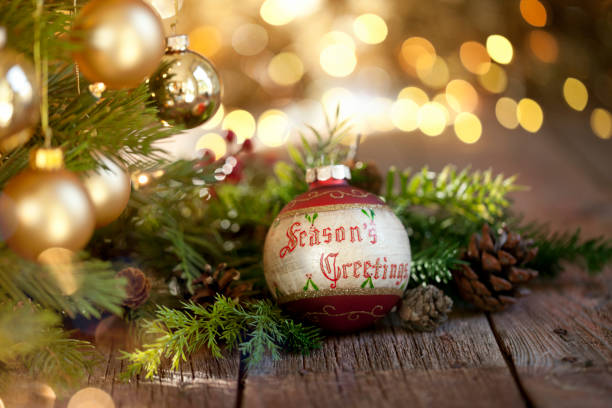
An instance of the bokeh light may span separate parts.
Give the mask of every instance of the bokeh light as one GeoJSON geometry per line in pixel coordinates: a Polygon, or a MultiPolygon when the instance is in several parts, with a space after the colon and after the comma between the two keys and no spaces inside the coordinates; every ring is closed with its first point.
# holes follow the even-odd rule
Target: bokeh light
{"type": "Polygon", "coordinates": [[[260,15],[264,21],[271,25],[284,25],[289,23],[296,17],[296,13],[292,6],[293,6],[293,2],[290,0],[265,0],[260,7],[260,15]]]}
{"type": "Polygon", "coordinates": [[[459,139],[463,142],[467,144],[472,144],[479,140],[481,136],[482,132],[482,127],[481,123],[479,119],[476,115],[468,112],[461,112],[456,116],[454,124],[454,129],[455,133],[459,139]]]}
{"type": "Polygon", "coordinates": [[[250,138],[254,135],[256,126],[255,120],[251,114],[244,110],[238,109],[227,114],[223,121],[222,128],[225,129],[232,130],[236,134],[238,143],[243,143],[245,140],[250,138]]]}
{"type": "Polygon", "coordinates": [[[586,86],[579,80],[575,78],[570,77],[565,80],[563,87],[563,95],[566,102],[571,108],[578,111],[582,111],[586,107],[588,100],[588,92],[586,86]]]}
{"type": "Polygon", "coordinates": [[[449,106],[456,112],[473,112],[478,103],[478,94],[472,85],[467,81],[459,79],[456,79],[449,82],[446,87],[446,98],[449,106]]]}
{"type": "Polygon", "coordinates": [[[289,52],[282,52],[272,58],[268,66],[268,74],[273,81],[279,85],[286,86],[292,85],[299,81],[302,77],[304,72],[304,67],[302,61],[296,54],[289,52]]]}
{"type": "Polygon", "coordinates": [[[200,127],[203,129],[212,129],[220,125],[224,117],[225,113],[225,111],[224,106],[225,105],[221,104],[218,109],[216,113],[206,122],[200,127]]]}
{"type": "Polygon", "coordinates": [[[222,36],[220,32],[216,27],[208,25],[195,28],[189,34],[189,39],[190,49],[205,56],[210,57],[216,54],[220,50],[222,43],[222,36]]]}
{"type": "Polygon", "coordinates": [[[492,93],[500,93],[504,91],[507,87],[508,79],[505,70],[500,66],[496,64],[491,64],[489,71],[487,73],[478,76],[478,81],[483,88],[492,93]]]}
{"type": "Polygon", "coordinates": [[[516,129],[519,125],[517,114],[517,103],[514,99],[507,97],[500,97],[495,106],[495,111],[496,117],[499,123],[504,127],[508,129],[516,129]]]}
{"type": "Polygon", "coordinates": [[[344,77],[350,75],[353,71],[357,63],[357,56],[352,48],[344,44],[334,44],[326,46],[321,52],[320,57],[320,64],[324,71],[328,74],[335,77],[344,77]]]}
{"type": "Polygon", "coordinates": [[[557,41],[553,35],[543,30],[532,30],[528,36],[528,40],[529,48],[536,58],[545,63],[553,63],[558,59],[559,49],[557,41]]]}
{"type": "Polygon", "coordinates": [[[262,26],[255,24],[244,24],[235,30],[232,36],[232,46],[237,53],[241,55],[248,56],[256,55],[263,51],[268,43],[269,38],[266,30],[262,26]]]}
{"type": "Polygon", "coordinates": [[[206,133],[197,140],[196,145],[196,152],[205,149],[210,150],[214,154],[215,160],[222,158],[227,152],[227,143],[223,137],[216,133],[206,133]]]}
{"type": "Polygon", "coordinates": [[[547,20],[547,12],[545,6],[538,0],[521,0],[519,6],[521,14],[525,21],[529,24],[536,27],[545,27],[547,20]]]}
{"type": "Polygon", "coordinates": [[[115,406],[111,396],[106,392],[98,388],[92,387],[87,387],[75,393],[70,399],[66,408],[114,408],[115,406]]]}
{"type": "Polygon", "coordinates": [[[412,86],[406,87],[401,90],[398,95],[397,99],[409,99],[416,103],[419,107],[423,105],[429,101],[429,97],[428,97],[427,93],[420,88],[412,86]]]}
{"type": "Polygon", "coordinates": [[[420,106],[414,101],[408,98],[402,98],[394,102],[391,108],[391,119],[394,126],[403,131],[415,131],[419,126],[419,110],[420,106]]]}
{"type": "Polygon", "coordinates": [[[355,34],[358,39],[367,44],[377,44],[383,42],[387,36],[388,32],[387,26],[384,20],[379,15],[369,13],[367,14],[363,14],[356,18],[353,24],[353,29],[355,34]]]}
{"type": "Polygon", "coordinates": [[[345,114],[347,110],[351,110],[353,98],[353,95],[348,89],[340,87],[336,87],[328,89],[324,92],[321,98],[321,102],[327,115],[330,117],[334,117],[336,109],[340,106],[342,107],[341,111],[345,114]]]}
{"type": "Polygon", "coordinates": [[[429,55],[423,55],[417,60],[416,67],[417,76],[424,84],[434,89],[444,87],[449,79],[449,70],[447,65],[443,58],[436,56],[432,59],[429,55]]]}
{"type": "Polygon", "coordinates": [[[461,45],[459,54],[461,62],[468,71],[478,75],[481,75],[487,73],[491,64],[490,58],[485,46],[475,41],[467,41],[461,45]]]}
{"type": "MultiPolygon", "coordinates": [[[[435,47],[426,39],[421,37],[410,37],[402,43],[399,59],[401,65],[406,72],[414,76],[417,76],[416,67],[417,61],[425,56],[432,64],[436,55],[435,47]]],[[[425,60],[420,64],[423,64],[425,60]]]]}
{"type": "Polygon", "coordinates": [[[529,98],[522,98],[517,105],[517,118],[520,125],[527,131],[533,133],[537,132],[541,128],[543,121],[543,112],[539,104],[535,101],[529,98]]]}
{"type": "Polygon", "coordinates": [[[432,102],[436,102],[444,107],[443,111],[445,115],[445,121],[447,126],[451,125],[454,121],[456,114],[455,110],[450,107],[449,102],[447,96],[445,92],[441,92],[437,94],[432,98],[432,102]]]}
{"type": "Polygon", "coordinates": [[[601,108],[595,108],[592,113],[590,119],[590,124],[592,129],[596,136],[602,139],[609,139],[612,135],[612,116],[608,110],[601,108]]]}
{"type": "Polygon", "coordinates": [[[418,116],[419,129],[425,134],[429,136],[436,136],[441,134],[444,130],[446,126],[446,121],[447,113],[445,113],[445,107],[439,103],[435,102],[428,102],[419,109],[418,116]]]}
{"type": "Polygon", "coordinates": [[[513,48],[511,42],[505,37],[501,35],[495,34],[487,37],[486,43],[486,48],[488,53],[493,60],[501,64],[508,64],[512,61],[513,55],[513,48]]]}
{"type": "Polygon", "coordinates": [[[286,141],[289,135],[290,127],[290,123],[286,114],[280,110],[270,109],[261,114],[258,120],[257,129],[257,138],[265,145],[269,147],[275,147],[283,145],[286,141]]]}
{"type": "MultiPolygon", "coordinates": [[[[162,19],[167,19],[176,16],[176,5],[175,0],[145,0],[145,2],[152,6],[155,9],[162,19]]],[[[182,8],[183,0],[178,0],[178,6],[179,12],[182,8]]]]}
{"type": "MultiPolygon", "coordinates": [[[[372,99],[367,105],[365,118],[366,126],[366,131],[388,132],[394,129],[394,124],[392,120],[392,110],[393,102],[391,99],[382,97],[377,97],[372,99]]],[[[362,140],[363,142],[363,135],[362,140]]]]}
{"type": "Polygon", "coordinates": [[[37,259],[39,263],[46,266],[57,285],[64,295],[70,296],[76,292],[80,285],[75,275],[75,270],[73,262],[74,257],[74,253],[68,249],[57,247],[53,247],[45,250],[39,254],[37,259]]]}

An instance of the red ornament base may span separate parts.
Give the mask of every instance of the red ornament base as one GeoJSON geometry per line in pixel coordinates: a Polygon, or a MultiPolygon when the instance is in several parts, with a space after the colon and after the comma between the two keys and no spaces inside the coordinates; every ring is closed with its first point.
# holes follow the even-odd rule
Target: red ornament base
{"type": "Polygon", "coordinates": [[[302,299],[284,303],[283,307],[294,315],[317,325],[325,330],[335,332],[350,332],[367,328],[386,315],[400,300],[400,296],[389,294],[381,294],[379,295],[348,295],[340,296],[336,295],[302,299]]]}

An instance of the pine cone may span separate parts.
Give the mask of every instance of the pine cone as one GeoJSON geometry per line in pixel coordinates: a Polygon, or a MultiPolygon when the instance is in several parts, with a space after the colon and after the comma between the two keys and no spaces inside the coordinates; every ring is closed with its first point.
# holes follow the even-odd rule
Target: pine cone
{"type": "Polygon", "coordinates": [[[443,291],[432,285],[421,286],[408,290],[405,294],[400,309],[399,314],[404,326],[412,330],[419,331],[432,331],[442,323],[447,320],[447,314],[451,311],[453,303],[451,299],[445,295],[443,291]]]}
{"type": "Polygon", "coordinates": [[[380,192],[383,184],[383,178],[377,165],[373,162],[367,162],[348,160],[344,163],[351,169],[351,185],[358,188],[377,194],[380,192]]]}
{"type": "Polygon", "coordinates": [[[221,262],[213,272],[211,265],[207,265],[204,273],[198,278],[193,281],[194,286],[196,286],[195,294],[190,299],[196,302],[204,305],[213,303],[216,296],[221,295],[232,299],[237,300],[247,292],[251,291],[252,287],[252,283],[247,282],[243,282],[236,284],[232,284],[240,279],[240,275],[239,271],[233,268],[227,268],[227,264],[221,262]]]}
{"type": "Polygon", "coordinates": [[[140,269],[132,267],[128,267],[123,269],[116,274],[118,278],[123,277],[127,279],[127,284],[125,288],[126,292],[126,297],[123,301],[123,305],[133,309],[137,308],[147,300],[149,296],[151,287],[151,283],[145,275],[140,269]]]}
{"type": "Polygon", "coordinates": [[[475,233],[471,238],[467,250],[462,254],[462,259],[468,263],[453,271],[453,276],[462,297],[482,310],[495,312],[503,309],[507,306],[515,303],[519,284],[525,283],[539,275],[535,270],[523,268],[526,264],[536,256],[538,248],[533,246],[533,241],[524,239],[517,233],[512,232],[505,228],[498,234],[491,234],[490,228],[486,223],[482,229],[482,234],[475,233]]]}

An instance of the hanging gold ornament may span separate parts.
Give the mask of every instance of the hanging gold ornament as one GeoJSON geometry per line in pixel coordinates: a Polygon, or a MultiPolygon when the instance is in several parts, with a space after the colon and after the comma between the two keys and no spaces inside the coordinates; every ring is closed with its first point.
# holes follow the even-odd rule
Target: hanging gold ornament
{"type": "Polygon", "coordinates": [[[92,0],[82,9],[73,26],[74,36],[83,48],[74,53],[74,58],[84,76],[92,82],[104,82],[109,89],[123,89],[136,87],[147,77],[155,71],[164,52],[164,31],[162,23],[158,15],[151,7],[141,0],[92,0]]]}
{"type": "Polygon", "coordinates": [[[87,244],[93,233],[95,221],[92,204],[86,191],[75,174],[63,168],[62,150],[46,148],[33,151],[30,158],[30,167],[8,181],[0,196],[0,235],[15,252],[28,259],[35,260],[42,252],[51,248],[62,248],[74,251],[80,250],[87,244]]]}
{"type": "Polygon", "coordinates": [[[101,227],[110,223],[119,217],[126,207],[130,197],[131,187],[131,179],[125,168],[117,164],[107,157],[103,155],[99,155],[98,157],[104,166],[90,172],[86,173],[83,179],[83,184],[93,204],[96,222],[96,227],[101,227]]]}
{"type": "Polygon", "coordinates": [[[222,88],[219,76],[211,62],[201,55],[187,49],[188,45],[188,37],[184,35],[178,35],[167,38],[167,48],[159,69],[153,75],[149,80],[149,86],[152,98],[158,107],[160,118],[174,125],[184,125],[188,128],[193,128],[205,122],[213,116],[220,106],[222,88]]]}
{"type": "Polygon", "coordinates": [[[33,133],[33,126],[38,122],[40,102],[40,97],[33,65],[23,56],[9,49],[0,49],[0,153],[6,153],[28,141],[33,133]]]}

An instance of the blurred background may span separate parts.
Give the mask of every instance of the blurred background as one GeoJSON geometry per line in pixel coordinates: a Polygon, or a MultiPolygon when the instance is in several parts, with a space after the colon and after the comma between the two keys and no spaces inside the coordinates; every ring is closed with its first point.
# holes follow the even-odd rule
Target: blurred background
{"type": "Polygon", "coordinates": [[[223,106],[208,123],[170,140],[163,146],[179,157],[193,157],[199,149],[210,148],[219,158],[227,152],[223,129],[233,129],[240,141],[252,138],[256,149],[278,157],[285,154],[284,144],[296,142],[307,124],[319,128],[324,127],[324,114],[332,115],[339,104],[342,118],[349,118],[364,141],[358,155],[361,160],[375,160],[382,170],[391,165],[416,168],[426,164],[437,170],[447,163],[519,174],[519,183],[532,186],[532,193],[516,193],[517,207],[531,217],[554,219],[556,214],[577,214],[570,222],[597,232],[612,232],[612,141],[612,1],[582,0],[427,0],[376,1],[368,0],[178,0],[179,13],[175,14],[175,0],[147,0],[161,13],[168,34],[189,34],[191,49],[209,58],[216,65],[224,84],[223,106]]]}

